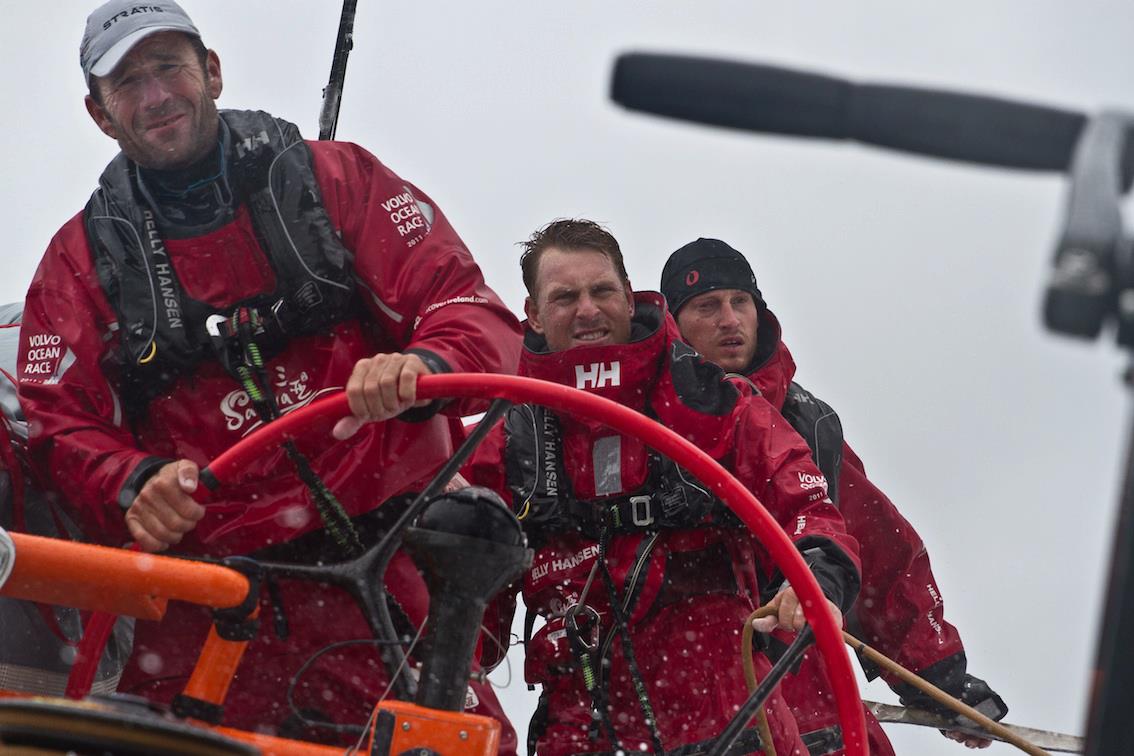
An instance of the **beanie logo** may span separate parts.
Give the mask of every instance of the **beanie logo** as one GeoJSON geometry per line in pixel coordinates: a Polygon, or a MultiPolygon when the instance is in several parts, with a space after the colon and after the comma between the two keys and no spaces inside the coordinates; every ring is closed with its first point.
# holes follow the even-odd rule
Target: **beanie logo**
{"type": "Polygon", "coordinates": [[[699,281],[700,277],[698,270],[691,270],[687,275],[685,279],[686,286],[693,286],[699,281]]]}

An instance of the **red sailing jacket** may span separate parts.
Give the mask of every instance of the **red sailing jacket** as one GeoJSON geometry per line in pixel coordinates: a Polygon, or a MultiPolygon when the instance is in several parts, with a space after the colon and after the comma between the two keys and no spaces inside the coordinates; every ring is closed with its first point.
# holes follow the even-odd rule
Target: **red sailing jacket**
{"type": "MultiPolygon", "coordinates": [[[[721,383],[722,373],[677,341],[677,329],[659,294],[638,293],[632,342],[549,353],[529,331],[520,363],[521,374],[580,388],[649,414],[714,457],[750,488],[796,543],[825,547],[853,572],[857,550],[829,499],[805,443],[764,399],[721,383]]],[[[624,599],[639,665],[650,692],[667,749],[713,738],[746,696],[742,680],[729,678],[739,668],[736,642],[743,619],[754,606],[760,546],[741,525],[620,533],[611,537],[605,561],[624,599]],[[718,694],[700,695],[707,685],[718,694]]],[[[560,531],[541,537],[533,564],[522,584],[525,604],[549,620],[528,646],[525,668],[528,682],[543,684],[548,721],[539,752],[552,754],[606,750],[610,743],[589,739],[590,705],[563,631],[562,614],[570,604],[583,603],[599,612],[604,631],[612,627],[608,592],[598,577],[583,596],[588,576],[600,550],[597,542],[578,532],[560,531]]],[[[603,498],[642,491],[650,482],[647,450],[639,439],[620,436],[598,423],[558,416],[563,465],[575,500],[600,504],[603,498]]],[[[627,751],[650,746],[619,643],[613,643],[609,673],[611,716],[627,751]]],[[[543,454],[543,450],[515,448],[516,434],[506,434],[502,424],[485,440],[468,472],[476,483],[496,488],[521,513],[525,504],[509,484],[506,471],[514,453],[543,454]]],[[[786,753],[796,746],[794,726],[776,698],[770,713],[779,750],[786,753]]]]}
{"type": "MultiPolygon", "coordinates": [[[[957,630],[944,619],[941,595],[933,576],[925,546],[915,530],[883,492],[868,479],[862,462],[849,445],[844,444],[839,487],[839,508],[850,534],[858,541],[863,567],[861,592],[851,620],[865,631],[862,640],[911,670],[921,670],[964,650],[957,630]]],[[[775,330],[776,348],[771,357],[747,376],[774,407],[782,408],[795,371],[795,364],[787,347],[779,337],[780,327],[771,312],[764,312],[760,320],[769,320],[775,330]]]]}
{"type": "MultiPolygon", "coordinates": [[[[926,673],[940,684],[945,677],[957,674],[950,669],[959,665],[961,677],[964,672],[963,646],[956,628],[944,619],[941,593],[936,584],[924,544],[912,525],[903,517],[888,497],[867,478],[862,461],[844,442],[838,489],[838,506],[850,534],[858,541],[862,566],[862,584],[858,601],[846,619],[850,628],[859,638],[909,669],[926,673]]],[[[781,326],[773,314],[765,309],[760,316],[758,367],[746,376],[773,406],[782,409],[797,367],[781,337],[781,326]]],[[[804,734],[838,723],[833,703],[815,692],[825,689],[824,674],[810,654],[798,675],[785,677],[783,687],[804,734]]],[[[880,733],[871,732],[872,740],[880,733]]]]}
{"type": "MultiPolygon", "coordinates": [[[[81,213],[70,220],[52,240],[28,292],[20,348],[20,395],[29,419],[31,444],[39,462],[76,511],[89,537],[112,546],[128,541],[121,504],[129,505],[139,472],[156,460],[189,458],[202,466],[261,424],[248,396],[216,360],[208,359],[177,379],[132,423],[110,376],[119,340],[117,317],[99,285],[81,213]]],[[[324,207],[344,246],[351,251],[362,315],[337,323],[331,333],[295,338],[265,366],[282,412],[289,412],[344,386],[357,360],[382,352],[415,350],[433,367],[465,372],[514,372],[520,347],[518,322],[486,284],[470,253],[430,199],[354,144],[309,141],[324,207]]],[[[247,650],[226,700],[225,725],[332,741],[326,730],[300,731],[283,694],[301,666],[331,642],[372,638],[371,629],[347,594],[309,583],[282,581],[278,592],[261,595],[261,617],[286,616],[287,628],[267,621],[247,650]]],[[[369,423],[347,442],[333,442],[329,423],[310,428],[296,444],[352,517],[367,512],[432,474],[451,454],[455,418],[437,415],[426,421],[369,423]]],[[[235,480],[226,483],[205,503],[206,515],[177,547],[183,553],[217,556],[249,553],[323,527],[308,490],[281,449],[268,449],[235,480]]],[[[219,308],[275,288],[275,274],[256,240],[247,207],[239,207],[234,221],[198,238],[164,240],[186,296],[219,308]]],[[[138,622],[133,654],[118,689],[164,702],[181,692],[212,622],[209,610],[174,602],[162,623],[138,622]]],[[[333,657],[326,655],[304,676],[296,704],[338,722],[363,723],[385,688],[385,673],[370,647],[361,644],[333,657]]],[[[416,627],[424,621],[428,603],[427,588],[409,559],[399,552],[387,573],[386,586],[416,627]]],[[[515,735],[488,685],[471,684],[469,707],[503,722],[501,753],[514,753],[515,735]]],[[[477,410],[476,403],[456,402],[445,410],[453,416],[477,410]]]]}
{"type": "MultiPolygon", "coordinates": [[[[88,535],[114,545],[127,540],[119,498],[138,465],[153,458],[190,459],[203,465],[261,424],[247,394],[215,360],[206,360],[153,401],[138,426],[131,428],[121,400],[103,369],[118,344],[116,315],[103,294],[94,271],[81,215],[75,216],[53,238],[28,292],[20,348],[21,397],[32,423],[31,447],[67,499],[76,505],[88,535]]],[[[353,266],[366,316],[338,323],[332,334],[296,338],[266,367],[283,412],[306,405],[318,396],[343,388],[356,360],[378,353],[414,349],[432,354],[452,371],[513,372],[519,352],[518,323],[489,287],[454,230],[429,198],[354,144],[310,141],[318,181],[330,219],[355,257],[353,266]]],[[[313,428],[297,444],[352,516],[372,509],[431,473],[453,449],[448,418],[438,416],[426,422],[369,424],[347,442],[331,443],[328,426],[313,428]]],[[[182,552],[218,555],[241,553],[288,540],[322,526],[308,495],[282,450],[272,449],[208,501],[206,516],[178,547],[182,552]]],[[[239,208],[235,221],[200,238],[165,240],[186,295],[220,308],[274,287],[274,274],[257,243],[245,205],[239,208]]],[[[467,402],[450,406],[452,415],[470,410],[467,402]]]]}

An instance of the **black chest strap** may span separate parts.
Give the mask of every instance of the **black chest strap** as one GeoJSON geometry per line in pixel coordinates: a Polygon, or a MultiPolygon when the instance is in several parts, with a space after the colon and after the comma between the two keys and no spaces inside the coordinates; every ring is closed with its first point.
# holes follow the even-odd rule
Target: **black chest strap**
{"type": "Polygon", "coordinates": [[[532,404],[512,407],[505,419],[505,470],[507,484],[512,493],[513,508],[529,535],[576,531],[596,541],[603,532],[624,533],[711,526],[741,526],[733,514],[701,483],[677,464],[650,451],[648,482],[637,492],[581,501],[573,493],[564,467],[561,432],[554,412],[532,404]]]}

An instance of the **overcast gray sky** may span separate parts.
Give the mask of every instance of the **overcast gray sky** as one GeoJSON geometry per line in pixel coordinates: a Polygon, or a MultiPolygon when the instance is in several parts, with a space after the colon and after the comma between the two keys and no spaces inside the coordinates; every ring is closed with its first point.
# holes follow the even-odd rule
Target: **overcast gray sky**
{"type": "MultiPolygon", "coordinates": [[[[1123,361],[1111,341],[1084,345],[1045,333],[1037,313],[1065,195],[1061,178],[948,164],[857,147],[717,131],[629,114],[606,100],[611,61],[622,50],[711,54],[788,65],[859,79],[976,90],[1091,111],[1107,105],[1134,109],[1134,66],[1129,65],[1134,4],[1059,0],[794,2],[458,2],[402,3],[361,0],[338,137],[359,142],[433,197],[468,243],[493,286],[518,313],[523,296],[514,243],[553,217],[579,214],[605,222],[621,241],[634,285],[654,289],[667,253],[699,235],[718,236],[748,254],[800,366],[798,380],[834,405],[873,478],[918,528],[930,549],[949,619],[962,630],[973,671],[1004,695],[1015,723],[1074,732],[1081,730],[1125,435],[1126,401],[1118,380],[1123,361]]],[[[0,48],[4,135],[0,213],[5,234],[0,300],[19,300],[51,235],[83,205],[115,147],[87,118],[77,49],[89,3],[5,3],[0,48]]],[[[340,11],[337,2],[185,0],[185,5],[222,61],[225,85],[221,106],[261,108],[295,121],[313,139],[340,11]]],[[[901,754],[957,754],[963,749],[930,731],[889,730],[901,754]]],[[[513,684],[501,693],[522,730],[533,700],[519,680],[519,653],[513,684]]],[[[887,688],[873,683],[866,695],[893,701],[887,688]]]]}

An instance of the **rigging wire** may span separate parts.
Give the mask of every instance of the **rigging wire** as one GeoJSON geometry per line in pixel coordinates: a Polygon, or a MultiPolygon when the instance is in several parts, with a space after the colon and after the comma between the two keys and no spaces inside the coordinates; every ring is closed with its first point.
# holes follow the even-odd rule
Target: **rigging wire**
{"type": "MultiPolygon", "coordinates": [[[[294,675],[289,683],[286,696],[287,703],[296,719],[305,726],[330,730],[335,732],[360,733],[360,743],[369,731],[369,719],[366,725],[352,724],[341,724],[307,717],[296,704],[294,698],[295,690],[302,677],[319,658],[332,651],[349,646],[364,645],[377,647],[394,643],[401,645],[402,641],[383,641],[375,639],[354,639],[332,643],[321,648],[309,657],[294,675]]],[[[376,703],[375,708],[387,698],[397,679],[408,667],[407,661],[421,637],[426,623],[423,621],[416,631],[391,679],[387,682],[384,692],[376,703]]]]}

